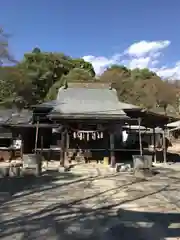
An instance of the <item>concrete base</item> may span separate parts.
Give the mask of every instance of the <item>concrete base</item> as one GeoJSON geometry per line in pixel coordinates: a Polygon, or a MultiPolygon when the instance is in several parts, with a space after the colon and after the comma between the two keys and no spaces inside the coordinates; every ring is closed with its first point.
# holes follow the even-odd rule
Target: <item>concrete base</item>
{"type": "Polygon", "coordinates": [[[147,169],[136,169],[134,172],[134,176],[137,178],[145,179],[149,177],[152,177],[153,175],[152,171],[151,171],[147,169]]]}

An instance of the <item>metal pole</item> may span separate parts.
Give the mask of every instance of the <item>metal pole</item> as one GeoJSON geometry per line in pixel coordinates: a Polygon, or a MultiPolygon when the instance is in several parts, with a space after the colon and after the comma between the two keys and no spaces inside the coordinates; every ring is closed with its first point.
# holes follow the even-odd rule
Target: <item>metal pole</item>
{"type": "Polygon", "coordinates": [[[36,126],[36,130],[35,143],[35,154],[37,150],[38,137],[39,131],[39,120],[37,120],[36,126]]]}
{"type": "Polygon", "coordinates": [[[139,141],[140,153],[141,157],[143,155],[142,144],[141,130],[140,126],[141,128],[141,118],[138,118],[139,132],[139,141]]]}

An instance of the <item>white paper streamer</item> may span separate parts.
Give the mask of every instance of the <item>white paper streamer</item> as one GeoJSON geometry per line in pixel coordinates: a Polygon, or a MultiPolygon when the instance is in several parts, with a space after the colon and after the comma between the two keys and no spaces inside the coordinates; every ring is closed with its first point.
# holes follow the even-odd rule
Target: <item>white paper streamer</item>
{"type": "Polygon", "coordinates": [[[73,133],[73,138],[76,139],[77,135],[76,137],[76,132],[73,133]]]}
{"type": "Polygon", "coordinates": [[[95,140],[96,140],[96,133],[94,131],[92,134],[92,139],[95,140]]]}

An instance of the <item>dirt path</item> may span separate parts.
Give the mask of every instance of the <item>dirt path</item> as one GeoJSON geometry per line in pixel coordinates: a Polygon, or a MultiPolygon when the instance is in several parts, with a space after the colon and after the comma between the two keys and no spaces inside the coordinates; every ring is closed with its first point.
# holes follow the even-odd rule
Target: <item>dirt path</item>
{"type": "Polygon", "coordinates": [[[68,173],[54,173],[53,178],[48,175],[38,179],[27,179],[27,186],[20,181],[8,183],[11,195],[5,195],[6,201],[2,199],[0,210],[0,238],[4,240],[9,239],[67,239],[107,239],[111,240],[128,239],[140,240],[147,239],[153,240],[164,239],[178,239],[180,236],[180,213],[178,205],[180,198],[178,187],[180,176],[178,172],[163,173],[152,178],[151,181],[138,181],[130,174],[114,174],[110,170],[94,165],[78,166],[68,173]]]}

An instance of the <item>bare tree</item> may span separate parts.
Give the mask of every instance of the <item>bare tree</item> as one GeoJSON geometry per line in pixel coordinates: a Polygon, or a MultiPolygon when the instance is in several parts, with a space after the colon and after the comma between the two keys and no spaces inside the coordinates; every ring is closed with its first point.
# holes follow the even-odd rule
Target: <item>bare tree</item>
{"type": "Polygon", "coordinates": [[[2,64],[10,62],[13,63],[11,62],[15,63],[16,62],[12,55],[11,55],[9,51],[9,47],[8,40],[10,35],[5,33],[3,29],[1,27],[0,29],[0,65],[4,65],[2,64]]]}

